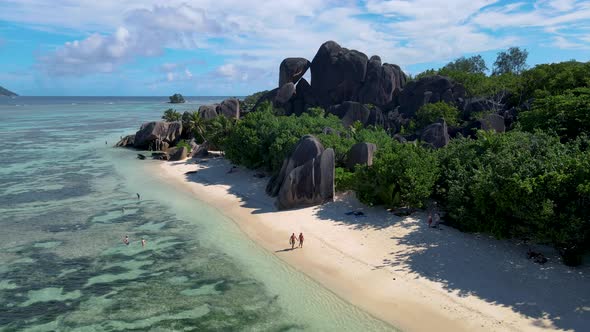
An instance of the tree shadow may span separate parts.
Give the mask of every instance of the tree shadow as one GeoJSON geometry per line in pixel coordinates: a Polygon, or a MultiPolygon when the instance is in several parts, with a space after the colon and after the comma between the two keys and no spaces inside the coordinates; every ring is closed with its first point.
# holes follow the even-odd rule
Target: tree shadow
{"type": "Polygon", "coordinates": [[[549,262],[541,265],[527,259],[526,253],[530,246],[524,243],[513,240],[499,240],[483,235],[462,233],[455,229],[442,225],[440,229],[429,228],[423,221],[418,223],[400,223],[401,227],[408,227],[407,235],[391,237],[399,244],[412,249],[391,253],[378,268],[387,267],[414,273],[422,278],[442,284],[446,291],[464,297],[472,295],[492,304],[508,307],[516,312],[533,319],[533,325],[540,327],[547,327],[547,320],[558,329],[583,331],[588,329],[590,322],[590,266],[571,268],[564,265],[553,248],[535,245],[535,251],[541,251],[549,258],[549,262]]]}
{"type": "Polygon", "coordinates": [[[394,214],[387,211],[382,207],[370,207],[359,202],[352,193],[344,193],[337,196],[335,200],[316,207],[315,216],[321,220],[325,220],[333,222],[337,224],[346,225],[358,230],[369,229],[383,229],[399,222],[402,218],[394,214]],[[355,215],[350,213],[353,212],[361,212],[363,215],[355,215]]]}
{"type": "Polygon", "coordinates": [[[198,183],[206,186],[217,185],[227,186],[230,194],[234,195],[240,199],[240,206],[246,208],[253,209],[252,214],[261,214],[278,211],[274,205],[274,199],[265,194],[265,190],[266,184],[270,177],[259,178],[255,177],[253,172],[242,167],[236,167],[232,169],[232,165],[222,158],[217,158],[200,158],[193,161],[189,160],[181,163],[194,163],[198,164],[202,163],[208,167],[199,169],[196,173],[189,174],[185,174],[185,178],[189,181],[198,183]]]}

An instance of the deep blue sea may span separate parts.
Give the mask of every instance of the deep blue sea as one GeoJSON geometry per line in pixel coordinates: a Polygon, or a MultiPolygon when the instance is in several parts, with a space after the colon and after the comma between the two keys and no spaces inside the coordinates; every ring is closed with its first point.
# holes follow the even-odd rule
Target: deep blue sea
{"type": "Polygon", "coordinates": [[[236,225],[217,211],[187,194],[177,191],[154,174],[158,161],[139,161],[134,151],[111,147],[121,136],[135,132],[143,122],[159,119],[164,109],[196,110],[199,105],[222,101],[223,97],[187,97],[187,103],[170,105],[165,97],[0,97],[0,331],[384,331],[392,328],[339,298],[258,246],[241,233],[236,225]],[[132,242],[127,246],[121,241],[126,234],[132,242]],[[146,239],[148,245],[141,247],[140,238],[146,239]]]}

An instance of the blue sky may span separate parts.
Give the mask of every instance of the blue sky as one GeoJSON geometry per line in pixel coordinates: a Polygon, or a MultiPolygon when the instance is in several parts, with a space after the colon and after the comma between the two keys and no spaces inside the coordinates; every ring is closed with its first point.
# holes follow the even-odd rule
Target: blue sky
{"type": "Polygon", "coordinates": [[[304,57],[311,60],[320,45],[327,40],[334,40],[344,47],[356,49],[370,56],[376,54],[385,62],[399,64],[407,73],[415,74],[429,68],[437,68],[458,57],[482,53],[490,69],[498,52],[512,46],[521,46],[529,51],[529,65],[570,60],[590,61],[590,1],[560,0],[516,1],[472,0],[394,0],[386,1],[364,0],[254,0],[144,1],[96,0],[0,0],[0,85],[23,95],[168,95],[177,92],[187,95],[246,95],[256,91],[275,88],[278,82],[278,66],[284,57],[304,57]]]}

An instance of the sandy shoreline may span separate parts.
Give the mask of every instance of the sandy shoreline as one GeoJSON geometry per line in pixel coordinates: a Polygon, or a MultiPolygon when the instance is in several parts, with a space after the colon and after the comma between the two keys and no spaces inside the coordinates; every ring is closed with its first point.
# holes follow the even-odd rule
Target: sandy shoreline
{"type": "Polygon", "coordinates": [[[173,184],[190,190],[198,200],[204,201],[232,219],[254,241],[349,302],[404,331],[467,331],[480,330],[493,331],[516,330],[581,330],[590,323],[590,281],[588,267],[573,269],[563,266],[554,255],[550,257],[550,262],[542,266],[525,259],[526,247],[507,241],[499,241],[478,235],[464,234],[443,225],[441,230],[427,228],[421,212],[402,219],[380,208],[366,208],[349,195],[338,198],[335,202],[316,207],[280,212],[273,206],[274,200],[263,193],[268,178],[256,179],[253,172],[240,167],[235,173],[225,174],[231,165],[221,157],[202,163],[191,160],[184,162],[162,162],[160,175],[173,184]],[[301,232],[306,236],[304,249],[287,250],[289,234],[301,232]],[[356,209],[364,210],[365,217],[348,216],[344,213],[356,209]],[[185,172],[197,170],[195,174],[185,175],[185,172]]]}

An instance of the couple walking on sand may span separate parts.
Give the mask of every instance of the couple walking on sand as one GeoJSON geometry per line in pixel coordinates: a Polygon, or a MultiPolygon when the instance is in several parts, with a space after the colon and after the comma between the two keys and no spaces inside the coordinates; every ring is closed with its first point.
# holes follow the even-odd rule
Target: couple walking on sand
{"type": "MultiPolygon", "coordinates": [[[[296,248],[295,247],[295,243],[297,239],[297,238],[293,232],[291,236],[290,235],[289,244],[290,244],[292,249],[296,248]]],[[[298,241],[299,241],[298,247],[301,248],[303,247],[304,237],[302,233],[300,233],[298,237],[298,241]]]]}

